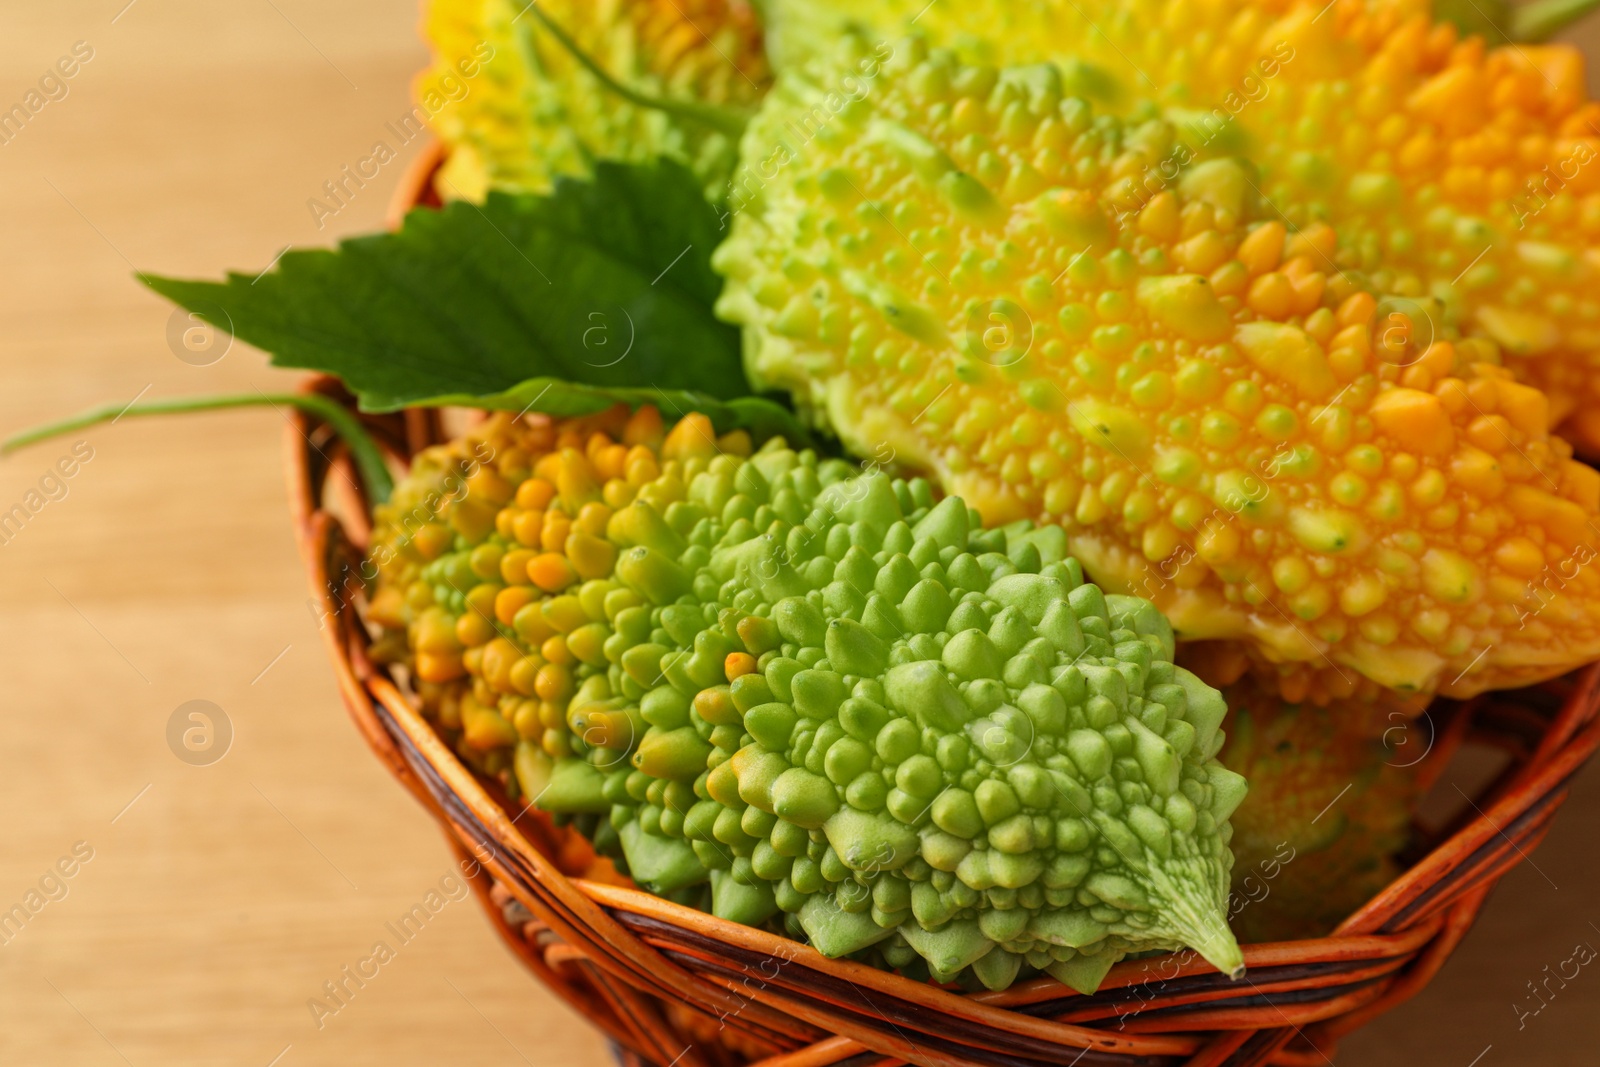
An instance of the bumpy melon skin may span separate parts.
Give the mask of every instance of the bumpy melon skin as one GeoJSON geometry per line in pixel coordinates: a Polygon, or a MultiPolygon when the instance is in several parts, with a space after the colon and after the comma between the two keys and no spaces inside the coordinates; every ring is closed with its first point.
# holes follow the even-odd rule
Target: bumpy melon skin
{"type": "Polygon", "coordinates": [[[1252,790],[1234,816],[1231,925],[1243,942],[1254,943],[1323,937],[1394,880],[1402,870],[1397,856],[1410,841],[1411,820],[1421,799],[1422,769],[1434,741],[1432,720],[1413,718],[1413,709],[1381,698],[1341,701],[1324,708],[1284,701],[1272,685],[1248,677],[1222,690],[1229,706],[1227,740],[1220,757],[1250,780],[1252,790]]]}
{"type": "MultiPolygon", "coordinates": [[[[586,176],[597,158],[645,161],[662,154],[686,163],[706,180],[708,193],[722,193],[738,147],[731,137],[697,122],[631,104],[604,87],[545,28],[523,0],[431,0],[422,28],[435,53],[433,65],[419,76],[414,95],[450,151],[437,183],[443,196],[481,201],[489,189],[546,192],[559,175],[586,176]]],[[[758,100],[770,82],[759,23],[745,0],[541,0],[540,9],[615,80],[642,95],[748,108],[758,100]]]]}
{"type": "Polygon", "coordinates": [[[1248,161],[1218,158],[1173,168],[1160,192],[1146,196],[1131,183],[1169,161],[1178,131],[1162,120],[1122,123],[1067,95],[1055,69],[971,67],[914,39],[787,71],[746,134],[732,233],[713,260],[728,281],[718,312],[745,328],[747,369],[756,382],[786,390],[861,453],[887,448],[998,523],[1022,517],[1063,525],[1073,554],[1105,588],[1153,598],[1186,640],[1232,641],[1255,660],[1313,672],[1334,697],[1368,683],[1415,692],[1466,695],[1555,676],[1600,654],[1600,572],[1591,567],[1600,478],[1546,430],[1549,398],[1510,379],[1492,342],[1431,331],[1326,267],[1337,237],[1324,226],[1290,236],[1260,196],[1248,161]]]}
{"type": "Polygon", "coordinates": [[[1144,116],[1154,107],[1179,126],[1188,148],[1201,156],[1245,150],[1260,169],[1259,188],[1294,227],[1331,223],[1340,238],[1329,262],[1370,277],[1376,289],[1412,300],[1440,326],[1489,337],[1504,349],[1508,368],[1552,398],[1549,417],[1586,450],[1600,453],[1600,253],[1600,105],[1586,96],[1583,54],[1569,45],[1486,45],[1482,37],[1465,37],[1424,0],[1021,0],[1003,5],[924,4],[911,0],[778,0],[773,16],[773,54],[789,65],[826,50],[845,27],[875,40],[913,30],[975,62],[997,64],[1059,63],[1070,90],[1117,114],[1144,116]]]}
{"type": "Polygon", "coordinates": [[[1243,965],[1223,918],[1230,862],[1228,815],[1245,795],[1245,781],[1215,761],[1224,706],[1218,693],[1173,663],[1172,629],[1150,603],[1087,586],[1058,529],[1019,523],[986,531],[959,498],[935,503],[927,482],[896,480],[772,441],[755,451],[742,433],[718,439],[704,418],[691,415],[663,438],[658,416],[560,428],[494,419],[464,440],[426,453],[377,518],[374,554],[380,573],[369,617],[393,633],[386,646],[413,671],[426,706],[466,759],[547,810],[572,818],[641,885],[736,922],[785,925],[828,956],[859,955],[930,978],[1000,987],[1044,971],[1089,991],[1124,953],[1192,947],[1229,974],[1243,965]]]}

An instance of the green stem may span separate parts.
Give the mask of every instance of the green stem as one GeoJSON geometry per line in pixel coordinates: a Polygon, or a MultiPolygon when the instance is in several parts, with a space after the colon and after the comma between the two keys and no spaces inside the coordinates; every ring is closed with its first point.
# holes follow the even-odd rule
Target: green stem
{"type": "Polygon", "coordinates": [[[1514,9],[1510,16],[1510,35],[1513,40],[1532,43],[1545,41],[1599,7],[1600,0],[1535,0],[1514,9]]]}
{"type": "Polygon", "coordinates": [[[659,111],[702,124],[723,133],[737,141],[742,135],[749,116],[731,109],[688,100],[673,100],[645,95],[620,83],[581,48],[575,40],[535,2],[527,7],[566,51],[601,82],[604,87],[636,106],[659,111]]]}
{"type": "Polygon", "coordinates": [[[176,398],[124,406],[109,405],[88,410],[70,418],[24,431],[0,442],[0,455],[58,436],[128,416],[142,416],[185,413],[246,407],[291,406],[325,421],[346,444],[373,503],[386,503],[393,490],[393,481],[380,448],[353,413],[333,400],[317,394],[256,394],[176,398]]]}

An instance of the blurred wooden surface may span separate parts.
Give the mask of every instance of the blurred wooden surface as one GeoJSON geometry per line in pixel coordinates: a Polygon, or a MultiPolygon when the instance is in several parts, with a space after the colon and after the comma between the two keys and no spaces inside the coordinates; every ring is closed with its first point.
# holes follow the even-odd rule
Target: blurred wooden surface
{"type": "MultiPolygon", "coordinates": [[[[346,721],[324,660],[284,512],[277,415],[251,412],[168,421],[127,421],[82,435],[94,454],[16,536],[0,544],[0,654],[6,693],[0,737],[0,807],[12,813],[0,841],[0,913],[43,886],[54,895],[19,931],[0,931],[0,1064],[112,1064],[604,1064],[603,1043],[521,971],[468,899],[448,904],[402,947],[384,927],[437,887],[451,864],[437,830],[374,763],[346,721]],[[165,739],[174,709],[195,698],[218,704],[234,728],[231,749],[209,767],[180,762],[165,739]],[[384,940],[397,955],[319,1027],[307,1002],[384,940]],[[82,841],[93,857],[60,883],[45,876],[82,841]]],[[[294,380],[241,344],[207,367],[181,362],[167,342],[170,309],[130,278],[134,269],[199,276],[265,268],[285,245],[310,246],[377,227],[412,144],[320,231],[306,203],[345,167],[365,157],[407,107],[407,82],[423,60],[409,0],[53,0],[0,11],[0,109],[9,108],[81,40],[94,56],[0,153],[0,427],[13,428],[103,402],[200,392],[283,388],[294,380]]],[[[1340,1066],[1590,1065],[1600,1044],[1600,976],[1583,971],[1519,1029],[1516,1007],[1584,941],[1600,946],[1600,856],[1591,844],[1600,821],[1600,772],[1590,769],[1545,846],[1505,882],[1465,946],[1425,995],[1343,1046],[1340,1066]]],[[[0,513],[23,499],[70,449],[71,440],[34,448],[0,464],[0,513]]]]}

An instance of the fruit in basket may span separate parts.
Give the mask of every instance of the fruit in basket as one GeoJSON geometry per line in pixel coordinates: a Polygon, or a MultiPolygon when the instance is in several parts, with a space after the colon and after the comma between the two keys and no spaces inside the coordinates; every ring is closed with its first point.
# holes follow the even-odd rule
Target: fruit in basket
{"type": "Polygon", "coordinates": [[[1243,965],[1223,916],[1230,859],[1228,817],[1245,794],[1245,781],[1215,761],[1224,706],[1218,693],[1172,663],[1173,631],[1151,603],[1086,585],[1059,529],[1020,522],[987,531],[958,497],[935,503],[928,488],[770,441],[756,451],[743,433],[717,439],[704,416],[688,415],[664,436],[653,408],[626,421],[528,425],[499,415],[464,440],[425,452],[377,517],[373,552],[380,574],[368,617],[390,629],[435,720],[459,737],[458,751],[548,810],[573,817],[644,886],[749,925],[781,919],[829,957],[874,950],[887,964],[1003,989],[1027,966],[1090,990],[1124,953],[1191,946],[1226,973],[1243,965]]]}
{"type": "MultiPolygon", "coordinates": [[[[1600,265],[1590,250],[1600,230],[1600,105],[1586,98],[1583,54],[1568,45],[1488,47],[1435,17],[1425,0],[1250,0],[1029,0],[1001,5],[925,4],[919,0],[778,0],[773,16],[773,53],[787,64],[830,49],[841,31],[852,28],[869,36],[916,31],[933,43],[951,45],[972,61],[1007,64],[1058,62],[1068,90],[1119,113],[1148,117],[1157,107],[1178,129],[1169,160],[1247,153],[1257,169],[1250,181],[1295,228],[1331,223],[1340,240],[1317,258],[1318,269],[1363,272],[1380,291],[1411,298],[1437,322],[1495,339],[1517,377],[1549,394],[1553,422],[1573,416],[1567,431],[1592,451],[1600,445],[1600,303],[1594,296],[1600,265]]],[[[1153,194],[1166,184],[1154,161],[1145,174],[1117,175],[1153,194]]],[[[1592,5],[1568,5],[1567,18],[1592,5]]],[[[1458,5],[1479,18],[1484,9],[1458,5]]]]}
{"type": "Polygon", "coordinates": [[[1272,683],[1248,677],[1222,690],[1229,708],[1227,738],[1219,757],[1250,781],[1250,793],[1234,815],[1231,926],[1245,942],[1281,941],[1325,936],[1402,873],[1397,855],[1409,842],[1411,818],[1422,798],[1422,761],[1412,757],[1419,745],[1391,747],[1404,731],[1424,735],[1431,725],[1413,721],[1413,709],[1381,697],[1352,706],[1345,700],[1324,708],[1284,701],[1272,683]],[[1362,728],[1369,721],[1389,724],[1381,733],[1362,728]]]}
{"type": "Polygon", "coordinates": [[[1254,659],[1312,669],[1336,697],[1354,692],[1362,678],[1393,689],[1466,695],[1554,676],[1600,655],[1600,573],[1589,567],[1600,478],[1547,430],[1548,397],[1511,379],[1491,341],[1438,334],[1324,265],[1337,240],[1324,225],[1290,235],[1259,202],[1247,162],[1222,157],[1179,168],[1162,191],[1142,198],[1127,180],[1163,166],[1178,134],[1167,121],[1121,122],[1068,95],[1055,67],[972,67],[913,38],[863,58],[850,50],[783,76],[746,135],[733,231],[712,262],[728,278],[719,311],[746,330],[746,366],[759,387],[781,387],[859,452],[885,447],[999,524],[1025,517],[1064,528],[1069,550],[1105,588],[1152,598],[1184,638],[1237,641],[1254,659]],[[829,94],[848,72],[862,87],[851,99],[829,94]]]}
{"type": "Polygon", "coordinates": [[[763,53],[760,24],[745,0],[546,0],[536,5],[517,0],[431,0],[423,29],[435,52],[434,64],[419,77],[414,95],[450,152],[438,183],[444,196],[481,200],[489,188],[543,192],[561,175],[586,175],[598,158],[644,161],[663,154],[691,165],[712,190],[723,187],[734,160],[737,139],[703,105],[745,108],[757,101],[770,79],[763,53]],[[611,89],[560,40],[558,33],[636,99],[626,99],[611,89]],[[647,106],[640,97],[665,101],[666,107],[647,106]]]}

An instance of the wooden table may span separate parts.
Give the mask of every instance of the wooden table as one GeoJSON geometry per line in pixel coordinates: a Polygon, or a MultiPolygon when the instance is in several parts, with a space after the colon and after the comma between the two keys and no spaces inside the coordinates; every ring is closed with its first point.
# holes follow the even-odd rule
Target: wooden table
{"type": "MultiPolygon", "coordinates": [[[[93,454],[21,530],[0,544],[0,658],[6,677],[0,804],[12,813],[0,841],[0,912],[45,886],[26,925],[0,934],[0,1063],[85,1065],[602,1064],[604,1044],[522,972],[469,901],[452,902],[320,1028],[307,1002],[388,934],[385,925],[434,889],[451,864],[437,830],[371,759],[346,721],[324,660],[282,501],[279,416],[255,411],[171,421],[126,421],[81,435],[93,454]],[[204,767],[181,762],[167,743],[169,719],[192,699],[220,706],[234,731],[226,756],[204,767]]],[[[170,308],[132,281],[135,268],[195,276],[265,268],[285,244],[314,245],[381,226],[386,200],[415,144],[320,230],[307,204],[344,166],[366,156],[407,106],[407,81],[423,60],[411,4],[354,0],[61,0],[10,5],[0,19],[0,106],[9,108],[81,40],[94,54],[19,134],[0,146],[1,427],[13,428],[97,403],[200,392],[284,388],[294,381],[241,344],[207,367],[182,362],[168,345],[170,308]]],[[[1509,877],[1457,958],[1417,1002],[1345,1045],[1340,1064],[1464,1067],[1504,1064],[1592,1064],[1600,1037],[1600,976],[1584,972],[1519,1034],[1513,1006],[1582,940],[1600,945],[1600,857],[1591,844],[1600,816],[1600,774],[1590,771],[1535,860],[1509,877]]],[[[70,441],[37,447],[0,464],[0,513],[23,499],[71,448],[70,441]]]]}

